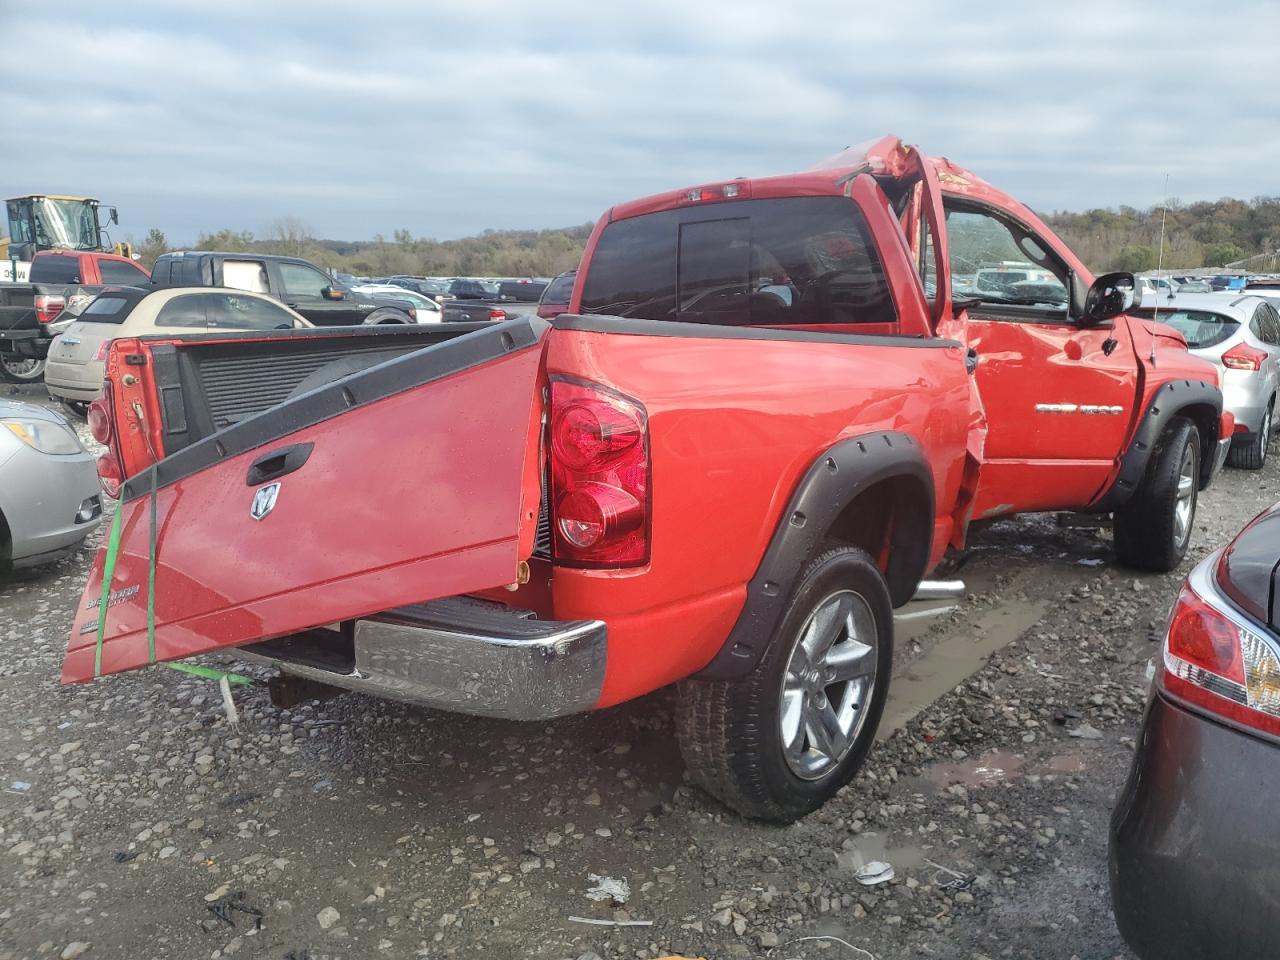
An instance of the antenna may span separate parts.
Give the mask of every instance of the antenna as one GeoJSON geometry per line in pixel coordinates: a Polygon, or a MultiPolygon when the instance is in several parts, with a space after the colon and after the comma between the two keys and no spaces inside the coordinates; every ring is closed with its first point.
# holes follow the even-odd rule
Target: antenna
{"type": "MultiPolygon", "coordinates": [[[[1162,273],[1163,251],[1169,192],[1169,173],[1166,172],[1158,250],[1157,277],[1162,273]]],[[[1156,357],[1158,336],[1153,329],[1151,344],[1151,366],[1156,367],[1156,357]]],[[[1153,312],[1153,323],[1158,322],[1160,299],[1158,294],[1155,298],[1155,308],[1153,312]]]]}

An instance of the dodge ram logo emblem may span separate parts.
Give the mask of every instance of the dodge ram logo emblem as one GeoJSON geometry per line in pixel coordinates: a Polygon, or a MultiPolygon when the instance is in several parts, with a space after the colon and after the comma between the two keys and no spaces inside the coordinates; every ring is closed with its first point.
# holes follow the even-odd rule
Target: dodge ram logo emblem
{"type": "Polygon", "coordinates": [[[251,506],[250,513],[252,518],[256,520],[262,520],[274,509],[281,486],[280,482],[275,482],[263,487],[256,491],[251,506]]]}

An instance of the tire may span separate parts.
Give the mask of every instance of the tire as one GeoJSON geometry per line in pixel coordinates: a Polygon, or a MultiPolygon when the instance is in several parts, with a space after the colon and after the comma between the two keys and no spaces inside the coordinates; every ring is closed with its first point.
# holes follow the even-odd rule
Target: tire
{"type": "Polygon", "coordinates": [[[43,378],[46,363],[45,359],[33,359],[25,358],[12,354],[0,354],[0,380],[18,383],[30,383],[37,382],[43,378]]]}
{"type": "Polygon", "coordinates": [[[825,550],[806,565],[782,619],[757,667],[747,677],[729,681],[684,680],[680,684],[676,733],[693,782],[745,817],[788,824],[820,807],[854,776],[872,747],[889,686],[893,646],[893,619],[888,587],[879,569],[864,550],[842,545],[825,550]],[[820,712],[828,718],[826,741],[814,739],[809,726],[820,712]],[[833,679],[833,670],[841,669],[854,679],[833,679]],[[818,630],[824,622],[837,629],[818,630]],[[812,655],[819,652],[823,658],[815,664],[812,655]]]}
{"type": "Polygon", "coordinates": [[[87,420],[88,403],[84,401],[65,399],[61,399],[62,406],[73,416],[78,419],[83,420],[87,420]]]}
{"type": "Polygon", "coordinates": [[[1272,428],[1272,421],[1275,398],[1273,397],[1265,411],[1260,430],[1242,442],[1234,442],[1228,452],[1227,463],[1233,467],[1254,470],[1260,469],[1265,465],[1272,428]]]}
{"type": "Polygon", "coordinates": [[[1116,550],[1120,563],[1132,568],[1156,572],[1167,572],[1176,568],[1186,554],[1194,525],[1200,474],[1201,453],[1199,432],[1191,421],[1184,418],[1175,418],[1162,435],[1153,451],[1141,484],[1130,502],[1115,512],[1113,524],[1116,550]]]}

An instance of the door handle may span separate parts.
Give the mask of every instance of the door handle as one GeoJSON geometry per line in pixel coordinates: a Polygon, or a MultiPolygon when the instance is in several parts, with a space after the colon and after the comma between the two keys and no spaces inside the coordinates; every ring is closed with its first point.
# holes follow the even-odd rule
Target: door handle
{"type": "Polygon", "coordinates": [[[979,357],[976,349],[969,347],[966,353],[965,360],[965,366],[967,373],[972,374],[976,371],[978,364],[979,357]]]}
{"type": "Polygon", "coordinates": [[[256,486],[279,478],[297,470],[306,463],[314,447],[314,443],[306,442],[278,448],[255,459],[250,466],[246,478],[246,485],[256,486]]]}

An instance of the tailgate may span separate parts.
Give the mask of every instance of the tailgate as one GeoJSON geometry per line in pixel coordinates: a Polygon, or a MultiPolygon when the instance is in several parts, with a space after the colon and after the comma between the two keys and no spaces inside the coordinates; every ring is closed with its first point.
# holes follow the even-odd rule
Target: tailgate
{"type": "Polygon", "coordinates": [[[100,549],[76,615],[62,677],[65,683],[293,633],[306,628],[514,582],[533,545],[540,490],[538,455],[542,321],[522,319],[476,331],[394,359],[307,392],[185,447],[127,482],[122,490],[116,559],[108,590],[103,582],[109,544],[100,549]]]}

